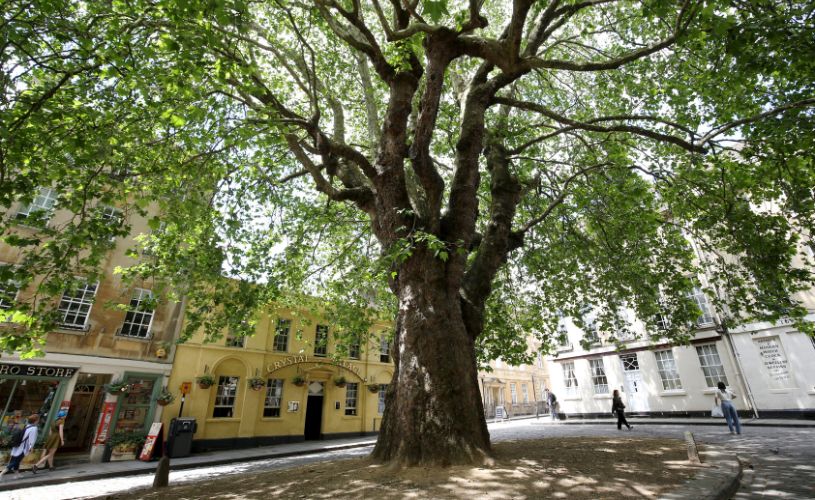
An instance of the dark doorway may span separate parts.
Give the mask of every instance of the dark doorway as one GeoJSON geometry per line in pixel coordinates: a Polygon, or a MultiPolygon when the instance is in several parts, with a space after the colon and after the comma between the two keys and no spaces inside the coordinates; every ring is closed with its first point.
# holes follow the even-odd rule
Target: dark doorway
{"type": "Polygon", "coordinates": [[[308,394],[306,410],[304,436],[304,440],[318,440],[322,439],[322,435],[321,428],[324,399],[323,394],[323,383],[314,381],[309,384],[308,389],[308,394]]]}
{"type": "Polygon", "coordinates": [[[89,451],[104,396],[104,384],[110,381],[111,375],[101,375],[80,373],[72,395],[70,407],[64,427],[65,446],[61,449],[66,452],[82,452],[89,451]]]}

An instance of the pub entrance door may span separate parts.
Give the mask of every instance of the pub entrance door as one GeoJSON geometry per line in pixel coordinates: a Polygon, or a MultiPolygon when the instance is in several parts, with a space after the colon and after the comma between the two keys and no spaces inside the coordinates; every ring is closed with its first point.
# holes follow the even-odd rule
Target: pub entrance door
{"type": "Polygon", "coordinates": [[[312,381],[308,386],[308,395],[305,419],[304,440],[318,440],[322,439],[322,417],[324,401],[324,382],[312,381]]]}

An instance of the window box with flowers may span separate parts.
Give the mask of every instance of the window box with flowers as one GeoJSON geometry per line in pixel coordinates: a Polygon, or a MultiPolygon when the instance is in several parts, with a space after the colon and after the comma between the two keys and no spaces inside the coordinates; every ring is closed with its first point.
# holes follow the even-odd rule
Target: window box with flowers
{"type": "Polygon", "coordinates": [[[110,461],[135,460],[138,450],[144,443],[146,439],[146,434],[142,432],[116,432],[108,439],[108,445],[111,449],[111,454],[110,461]]]}

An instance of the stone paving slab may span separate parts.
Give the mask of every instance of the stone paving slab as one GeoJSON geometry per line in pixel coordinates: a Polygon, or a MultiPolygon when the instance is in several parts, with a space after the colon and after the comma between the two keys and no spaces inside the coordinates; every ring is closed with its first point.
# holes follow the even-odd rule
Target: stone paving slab
{"type": "Polygon", "coordinates": [[[695,476],[679,488],[668,494],[661,496],[659,500],[680,500],[695,499],[728,500],[735,494],[738,489],[742,475],[742,468],[738,458],[725,453],[718,448],[709,448],[699,454],[705,467],[698,471],[695,476]]]}

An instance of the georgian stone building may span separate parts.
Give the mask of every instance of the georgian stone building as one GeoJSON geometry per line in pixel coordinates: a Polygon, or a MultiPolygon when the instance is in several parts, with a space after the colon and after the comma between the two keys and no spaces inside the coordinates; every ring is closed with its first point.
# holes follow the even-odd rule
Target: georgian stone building
{"type": "MultiPolygon", "coordinates": [[[[749,323],[728,331],[722,329],[718,313],[700,289],[696,289],[693,296],[702,313],[697,322],[695,334],[689,345],[676,345],[629,339],[620,350],[600,336],[588,337],[594,341],[586,350],[580,345],[586,334],[567,318],[562,322],[567,336],[555,355],[547,357],[553,389],[557,395],[563,412],[571,416],[587,418],[610,415],[612,390],[619,389],[629,414],[655,416],[710,416],[717,384],[721,380],[738,395],[735,405],[742,414],[768,418],[786,417],[799,418],[815,418],[815,341],[794,328],[788,320],[777,324],[749,323]]],[[[799,297],[811,312],[815,311],[815,296],[810,292],[799,297]]],[[[632,316],[629,320],[633,331],[644,332],[645,325],[632,316]]],[[[815,314],[809,314],[808,321],[815,321],[815,314]]]]}
{"type": "MultiPolygon", "coordinates": [[[[156,396],[165,384],[171,370],[174,351],[173,342],[177,337],[183,314],[183,304],[159,302],[156,307],[146,305],[152,301],[152,284],[147,282],[134,287],[125,285],[114,270],[117,266],[127,267],[135,262],[125,251],[136,246],[133,237],[149,231],[145,218],[123,213],[112,207],[98,205],[92,208],[98,216],[112,224],[119,224],[125,217],[132,226],[131,236],[113,239],[102,263],[102,278],[97,281],[80,280],[76,287],[65,291],[57,301],[58,327],[47,335],[43,357],[28,359],[4,355],[0,362],[0,432],[9,432],[12,424],[32,412],[41,414],[41,439],[45,439],[51,422],[59,415],[65,415],[65,447],[61,453],[90,454],[92,460],[102,460],[106,438],[114,432],[146,431],[162,411],[156,404],[156,396]],[[119,398],[106,393],[103,385],[112,381],[124,381],[131,390],[119,398]]],[[[73,215],[65,210],[55,210],[58,193],[52,188],[42,187],[30,204],[16,203],[3,217],[14,219],[14,232],[21,236],[38,236],[37,224],[29,224],[31,217],[46,218],[48,226],[57,227],[68,222],[73,215]]],[[[34,289],[30,286],[21,288],[14,282],[0,283],[0,310],[11,310],[16,302],[29,300],[34,289]]],[[[24,257],[17,248],[0,243],[0,266],[14,266],[24,257]]],[[[13,335],[14,326],[0,323],[0,334],[13,335]]]]}
{"type": "Polygon", "coordinates": [[[550,386],[549,377],[543,356],[538,355],[534,363],[530,365],[512,366],[499,359],[490,362],[490,370],[479,372],[479,379],[485,412],[487,419],[496,418],[496,409],[501,408],[507,418],[528,415],[538,415],[548,411],[544,390],[550,386]]]}

